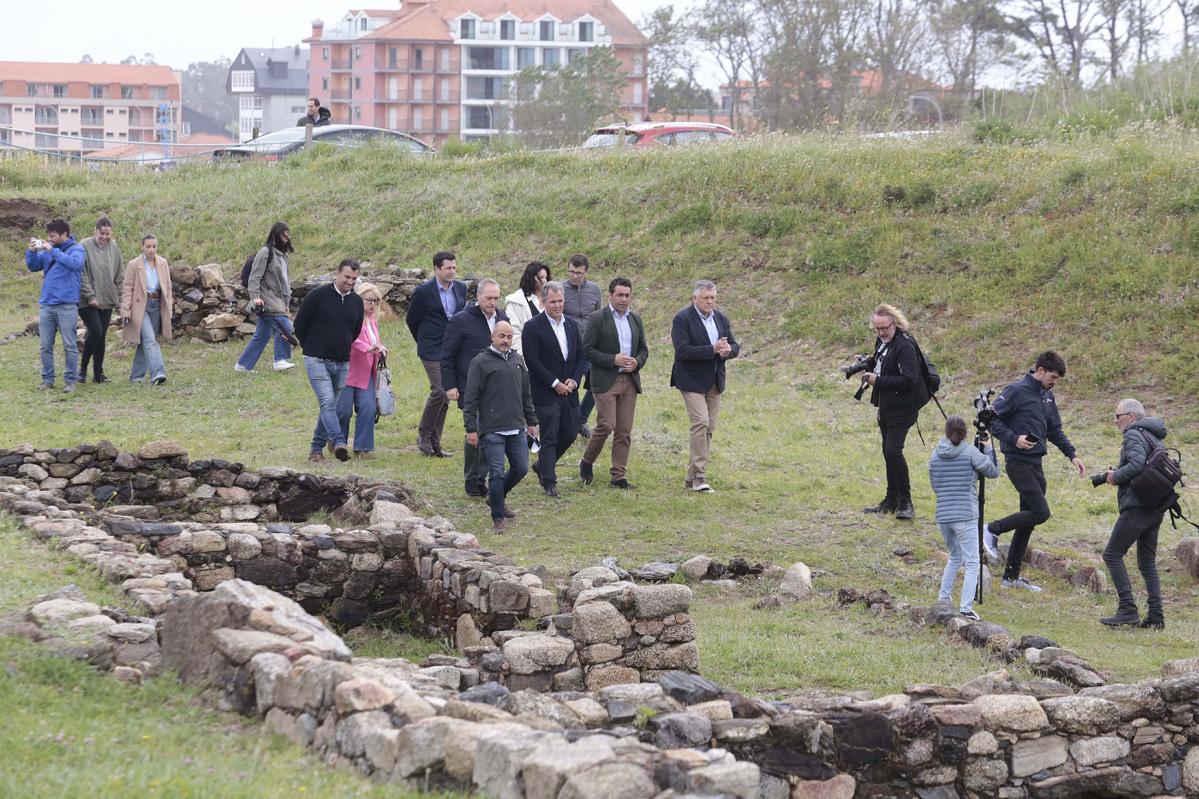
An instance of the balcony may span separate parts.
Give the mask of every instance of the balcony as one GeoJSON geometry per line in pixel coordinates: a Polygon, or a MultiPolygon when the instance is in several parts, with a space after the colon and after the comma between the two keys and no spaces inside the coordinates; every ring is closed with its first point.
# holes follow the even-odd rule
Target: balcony
{"type": "Polygon", "coordinates": [[[387,59],[376,59],[374,68],[378,71],[408,71],[408,63],[406,59],[400,58],[395,60],[387,59]]]}
{"type": "Polygon", "coordinates": [[[374,96],[374,100],[380,102],[407,102],[405,88],[398,88],[393,91],[389,89],[376,89],[374,96]]]}
{"type": "Polygon", "coordinates": [[[420,123],[409,126],[408,131],[410,134],[421,133],[430,133],[434,132],[434,126],[432,122],[422,122],[420,123]]]}
{"type": "Polygon", "coordinates": [[[412,90],[410,102],[421,102],[423,103],[434,102],[434,98],[435,92],[431,89],[423,89],[419,90],[412,90]]]}
{"type": "Polygon", "coordinates": [[[443,103],[457,104],[460,102],[459,91],[451,91],[449,92],[442,92],[438,94],[436,102],[443,103]]]}
{"type": "Polygon", "coordinates": [[[334,71],[348,71],[352,69],[352,59],[346,58],[341,59],[331,59],[331,69],[334,71]]]}
{"type": "Polygon", "coordinates": [[[331,89],[329,95],[331,100],[340,101],[347,101],[353,99],[353,94],[351,89],[331,89]]]}

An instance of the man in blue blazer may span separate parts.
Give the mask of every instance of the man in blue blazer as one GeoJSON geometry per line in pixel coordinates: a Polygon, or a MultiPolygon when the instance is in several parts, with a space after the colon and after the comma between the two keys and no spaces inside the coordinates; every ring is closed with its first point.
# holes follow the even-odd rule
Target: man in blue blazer
{"type": "Polygon", "coordinates": [[[675,315],[672,327],[672,341],[675,353],[670,385],[681,390],[690,421],[690,455],[684,486],[696,492],[714,492],[706,480],[706,467],[709,457],[711,439],[716,425],[721,399],[726,383],[725,362],[739,355],[739,346],[734,337],[728,317],[716,309],[716,285],[709,280],[698,280],[695,285],[691,304],[675,315]]]}
{"type": "MultiPolygon", "coordinates": [[[[492,338],[496,324],[501,321],[509,321],[504,311],[498,308],[501,292],[498,282],[491,278],[484,278],[477,285],[477,301],[470,304],[450,321],[446,329],[441,352],[441,384],[450,400],[457,402],[459,408],[463,409],[470,364],[483,351],[492,346],[492,338]]],[[[481,446],[464,441],[464,487],[467,494],[473,497],[487,497],[488,459],[481,446]]]]}
{"type": "Polygon", "coordinates": [[[466,308],[466,283],[454,279],[456,274],[456,255],[446,251],[440,251],[433,256],[434,277],[416,288],[411,297],[406,317],[406,323],[417,345],[417,353],[425,369],[430,386],[430,392],[418,428],[417,447],[422,454],[438,457],[451,457],[452,453],[442,450],[441,439],[449,402],[441,381],[441,349],[446,328],[450,319],[466,308]]]}
{"type": "Polygon", "coordinates": [[[547,497],[559,498],[555,466],[579,434],[579,404],[578,388],[588,367],[578,323],[564,314],[565,296],[563,285],[558,282],[547,282],[542,288],[542,304],[544,311],[525,324],[522,336],[523,355],[530,374],[533,403],[540,426],[540,448],[535,468],[547,497]]]}

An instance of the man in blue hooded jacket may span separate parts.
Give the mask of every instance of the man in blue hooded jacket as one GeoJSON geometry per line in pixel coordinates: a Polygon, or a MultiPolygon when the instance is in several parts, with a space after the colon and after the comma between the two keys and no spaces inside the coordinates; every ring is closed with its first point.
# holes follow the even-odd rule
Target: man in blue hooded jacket
{"type": "Polygon", "coordinates": [[[1047,451],[1047,442],[1052,442],[1072,462],[1080,477],[1085,475],[1085,466],[1064,432],[1052,389],[1065,374],[1066,366],[1063,357],[1052,349],[1038,355],[1034,368],[1019,381],[1004,388],[997,398],[992,433],[1002,446],[1008,478],[1020,495],[1020,511],[990,523],[985,531],[984,544],[988,556],[997,560],[997,536],[1005,532],[1014,531],[1001,584],[1003,588],[1019,588],[1035,592],[1042,590],[1020,576],[1022,562],[1033,528],[1050,519],[1050,510],[1045,497],[1046,483],[1041,462],[1047,451]]]}
{"type": "Polygon", "coordinates": [[[47,224],[46,240],[31,239],[25,257],[28,271],[43,273],[42,291],[39,300],[39,332],[41,352],[41,382],[39,390],[53,389],[55,380],[54,346],[56,335],[61,334],[65,353],[64,393],[74,392],[78,375],[78,349],[76,333],[82,269],[86,258],[85,249],[72,238],[68,221],[56,217],[47,224]]]}

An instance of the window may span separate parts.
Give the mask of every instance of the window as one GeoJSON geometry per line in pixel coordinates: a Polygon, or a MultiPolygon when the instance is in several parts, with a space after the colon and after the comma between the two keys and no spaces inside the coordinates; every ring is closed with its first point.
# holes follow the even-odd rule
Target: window
{"type": "Polygon", "coordinates": [[[643,75],[643,56],[639,54],[634,57],[633,68],[633,75],[638,77],[643,75]]]}
{"type": "Polygon", "coordinates": [[[424,130],[423,115],[423,111],[422,107],[418,106],[413,110],[413,130],[424,130]]]}
{"type": "Polygon", "coordinates": [[[469,69],[476,70],[509,70],[509,48],[499,48],[469,47],[468,52],[469,69]]]}
{"type": "Polygon", "coordinates": [[[121,98],[126,100],[130,100],[134,99],[134,91],[132,86],[121,86],[121,98]]]}
{"type": "Polygon", "coordinates": [[[354,82],[354,87],[355,91],[361,91],[361,77],[355,75],[354,82]]]}
{"type": "Polygon", "coordinates": [[[37,106],[35,109],[35,125],[57,125],[58,119],[57,109],[47,106],[37,106]]]}
{"type": "Polygon", "coordinates": [[[466,80],[466,100],[489,100],[502,99],[505,93],[507,78],[477,77],[470,76],[466,80]]]}
{"type": "Polygon", "coordinates": [[[517,48],[517,69],[523,69],[536,65],[536,50],[533,48],[517,48]]]}
{"type": "MultiPolygon", "coordinates": [[[[253,91],[254,87],[254,74],[252,70],[242,70],[231,72],[231,88],[233,92],[249,91],[253,91]]],[[[123,87],[126,89],[131,89],[131,87],[123,87]]]]}
{"type": "Polygon", "coordinates": [[[355,121],[361,121],[361,107],[356,105],[354,108],[354,115],[355,121]]]}
{"type": "Polygon", "coordinates": [[[442,131],[446,131],[450,130],[450,111],[447,107],[440,110],[440,118],[439,129],[442,131]]]}
{"type": "Polygon", "coordinates": [[[254,95],[252,99],[253,104],[253,108],[260,111],[263,107],[263,95],[254,95]]]}
{"type": "Polygon", "coordinates": [[[359,19],[359,31],[366,31],[367,29],[368,21],[366,17],[364,17],[359,19]]]}
{"type": "Polygon", "coordinates": [[[568,62],[572,63],[578,59],[586,55],[586,51],[584,49],[576,48],[571,48],[567,50],[567,58],[568,62]]]}
{"type": "Polygon", "coordinates": [[[468,123],[466,127],[481,129],[487,129],[491,128],[492,109],[487,106],[468,106],[468,123]]]}
{"type": "Polygon", "coordinates": [[[58,143],[58,138],[56,135],[47,133],[37,133],[35,136],[35,147],[39,149],[48,150],[57,149],[58,143]]]}
{"type": "Polygon", "coordinates": [[[422,48],[416,48],[414,51],[414,69],[419,70],[424,68],[423,61],[423,56],[424,52],[422,48]]]}
{"type": "Polygon", "coordinates": [[[361,46],[355,46],[354,51],[354,60],[361,60],[362,54],[362,50],[361,46]]]}
{"type": "Polygon", "coordinates": [[[137,130],[131,130],[128,137],[128,141],[133,142],[141,142],[141,131],[137,130]]]}
{"type": "Polygon", "coordinates": [[[103,115],[101,109],[97,108],[83,108],[81,112],[80,124],[84,126],[103,126],[103,115]]]}
{"type": "Polygon", "coordinates": [[[515,40],[515,32],[516,20],[506,19],[504,20],[500,20],[500,39],[505,40],[515,40]]]}
{"type": "Polygon", "coordinates": [[[460,22],[460,34],[459,38],[464,39],[475,39],[475,19],[462,19],[460,22]]]}
{"type": "Polygon", "coordinates": [[[643,84],[640,82],[634,82],[632,87],[633,89],[633,104],[641,104],[643,101],[643,84]]]}
{"type": "Polygon", "coordinates": [[[327,75],[322,78],[322,91],[327,92],[329,89],[329,79],[327,75]]]}
{"type": "Polygon", "coordinates": [[[11,132],[7,129],[0,129],[0,143],[7,144],[11,143],[11,132]]]}
{"type": "Polygon", "coordinates": [[[594,23],[590,22],[580,22],[577,27],[578,31],[578,41],[583,42],[589,42],[594,41],[594,23]]]}
{"type": "Polygon", "coordinates": [[[151,87],[151,100],[167,100],[167,87],[151,87]]]}
{"type": "Polygon", "coordinates": [[[426,99],[423,90],[423,78],[418,76],[413,79],[413,90],[412,99],[417,101],[426,99]]]}
{"type": "MultiPolygon", "coordinates": [[[[182,128],[181,135],[185,138],[191,135],[190,122],[184,121],[182,124],[182,128]]],[[[295,109],[293,109],[294,114],[295,109]]]]}
{"type": "Polygon", "coordinates": [[[292,114],[298,114],[302,115],[306,114],[306,105],[302,106],[292,105],[290,112],[292,114]]]}
{"type": "Polygon", "coordinates": [[[138,108],[130,108],[128,116],[128,124],[133,127],[141,127],[141,114],[138,108]]]}
{"type": "Polygon", "coordinates": [[[31,83],[26,83],[26,97],[38,97],[38,88],[37,84],[31,83]]]}
{"type": "Polygon", "coordinates": [[[450,71],[451,67],[451,52],[449,47],[443,47],[440,51],[441,71],[450,71]]]}
{"type": "Polygon", "coordinates": [[[673,139],[671,143],[676,146],[684,146],[702,143],[710,142],[712,138],[710,132],[706,130],[693,130],[689,131],[680,131],[673,134],[673,139]]]}
{"type": "Polygon", "coordinates": [[[56,98],[66,98],[66,84],[53,84],[52,89],[52,95],[56,98]]]}
{"type": "Polygon", "coordinates": [[[561,57],[560,49],[555,48],[548,48],[543,51],[543,65],[548,68],[556,67],[560,63],[561,57]]]}
{"type": "Polygon", "coordinates": [[[7,125],[11,124],[11,114],[10,109],[6,106],[0,106],[0,124],[7,125]]]}
{"type": "Polygon", "coordinates": [[[90,88],[90,96],[94,99],[103,99],[105,95],[105,90],[103,86],[97,85],[92,85],[90,88]]]}
{"type": "Polygon", "coordinates": [[[439,85],[439,99],[443,102],[450,102],[450,80],[447,78],[441,78],[439,85]]]}
{"type": "Polygon", "coordinates": [[[556,37],[554,33],[554,21],[541,21],[539,25],[539,39],[542,41],[554,41],[556,37]]]}
{"type": "Polygon", "coordinates": [[[388,68],[393,69],[397,69],[399,65],[398,48],[396,47],[389,47],[388,68]]]}
{"type": "Polygon", "coordinates": [[[329,46],[322,46],[322,59],[327,62],[330,56],[330,50],[329,46]]]}

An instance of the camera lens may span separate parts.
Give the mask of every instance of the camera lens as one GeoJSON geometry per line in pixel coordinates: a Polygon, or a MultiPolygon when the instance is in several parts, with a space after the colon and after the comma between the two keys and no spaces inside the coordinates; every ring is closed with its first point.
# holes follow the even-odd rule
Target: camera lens
{"type": "Polygon", "coordinates": [[[1107,483],[1107,473],[1103,472],[1089,477],[1094,488],[1107,483]]]}

